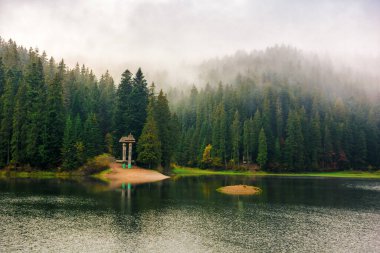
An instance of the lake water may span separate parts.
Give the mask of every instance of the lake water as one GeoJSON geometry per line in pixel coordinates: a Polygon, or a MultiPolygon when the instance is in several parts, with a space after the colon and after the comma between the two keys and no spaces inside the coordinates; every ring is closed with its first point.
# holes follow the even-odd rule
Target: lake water
{"type": "Polygon", "coordinates": [[[167,180],[162,182],[126,187],[126,190],[110,190],[104,185],[89,179],[79,182],[75,180],[44,180],[16,179],[0,180],[0,252],[26,251],[31,252],[380,252],[380,180],[271,177],[242,177],[208,176],[206,177],[187,177],[167,180]],[[240,197],[224,195],[215,191],[218,187],[233,184],[249,184],[263,188],[262,195],[240,197]]]}

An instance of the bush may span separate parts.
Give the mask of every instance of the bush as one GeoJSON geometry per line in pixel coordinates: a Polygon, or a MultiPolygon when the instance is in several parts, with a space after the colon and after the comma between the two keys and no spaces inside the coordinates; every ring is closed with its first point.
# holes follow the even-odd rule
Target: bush
{"type": "Polygon", "coordinates": [[[98,173],[109,168],[110,163],[114,161],[114,159],[111,155],[107,154],[102,154],[88,160],[79,170],[79,171],[85,175],[89,175],[93,174],[98,173]]]}

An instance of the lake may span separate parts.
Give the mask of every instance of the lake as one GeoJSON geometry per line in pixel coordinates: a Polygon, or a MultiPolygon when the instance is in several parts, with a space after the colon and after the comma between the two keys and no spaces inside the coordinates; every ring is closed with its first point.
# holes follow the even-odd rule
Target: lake
{"type": "Polygon", "coordinates": [[[216,176],[174,178],[160,182],[140,185],[126,185],[125,189],[110,189],[104,184],[91,179],[71,180],[47,179],[0,179],[0,252],[24,251],[33,252],[380,252],[380,180],[274,177],[216,176]],[[247,184],[261,187],[263,191],[261,195],[253,196],[229,196],[215,191],[217,187],[234,184],[247,184]]]}

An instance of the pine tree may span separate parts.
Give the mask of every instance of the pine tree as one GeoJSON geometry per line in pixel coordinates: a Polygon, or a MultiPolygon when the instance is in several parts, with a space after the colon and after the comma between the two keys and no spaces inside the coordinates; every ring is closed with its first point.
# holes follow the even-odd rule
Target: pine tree
{"type": "Polygon", "coordinates": [[[169,108],[167,99],[162,90],[160,92],[155,102],[154,107],[154,115],[155,121],[157,125],[159,135],[159,139],[161,144],[162,164],[165,168],[169,168],[173,153],[172,144],[173,141],[171,135],[170,128],[171,116],[169,108]]]}
{"type": "Polygon", "coordinates": [[[48,87],[47,102],[47,141],[46,139],[47,152],[48,164],[55,167],[60,164],[61,153],[60,152],[62,148],[62,139],[59,137],[63,136],[64,128],[64,118],[63,95],[63,88],[62,88],[64,76],[65,66],[62,60],[59,65],[58,70],[54,77],[51,81],[48,87]]]}
{"type": "Polygon", "coordinates": [[[311,141],[310,145],[311,149],[311,160],[310,158],[312,168],[316,169],[317,168],[319,167],[320,154],[322,149],[321,144],[321,137],[320,120],[318,112],[313,118],[311,124],[311,141]]]}
{"type": "MultiPolygon", "coordinates": [[[[2,57],[0,57],[0,100],[1,98],[1,97],[4,91],[5,87],[5,70],[4,65],[2,59],[2,57]]],[[[1,101],[0,103],[0,112],[1,110],[1,101]]]]}
{"type": "Polygon", "coordinates": [[[237,163],[239,166],[240,148],[240,118],[239,113],[240,112],[236,111],[233,119],[231,131],[232,149],[232,158],[236,164],[237,163]]]}
{"type": "Polygon", "coordinates": [[[131,129],[132,115],[132,111],[130,102],[130,98],[132,90],[132,86],[131,73],[128,69],[122,74],[122,78],[116,92],[116,103],[115,108],[114,121],[113,119],[114,124],[113,128],[115,133],[115,146],[119,144],[118,142],[121,137],[128,134],[131,129]]]}
{"type": "Polygon", "coordinates": [[[114,82],[108,71],[100,78],[99,84],[99,98],[98,102],[99,106],[99,111],[97,115],[100,127],[102,132],[102,136],[104,136],[112,131],[112,124],[111,123],[114,116],[114,112],[115,110],[114,106],[114,102],[116,98],[116,92],[114,82]]]}
{"type": "Polygon", "coordinates": [[[179,141],[181,134],[181,130],[179,121],[178,117],[176,113],[173,113],[171,117],[170,125],[169,126],[170,140],[172,152],[172,159],[175,163],[177,161],[179,145],[179,141]]]}
{"type": "Polygon", "coordinates": [[[27,87],[25,83],[22,83],[19,87],[15,100],[15,106],[12,124],[13,130],[12,139],[11,141],[12,159],[15,163],[27,163],[25,151],[26,143],[27,124],[25,122],[27,115],[27,106],[26,102],[27,96],[27,87]]]}
{"type": "Polygon", "coordinates": [[[25,79],[28,87],[27,92],[27,123],[26,146],[26,151],[27,159],[32,166],[38,166],[45,167],[47,163],[47,158],[46,133],[47,129],[46,114],[46,88],[44,79],[42,63],[41,59],[38,57],[29,65],[25,79]]]}
{"type": "Polygon", "coordinates": [[[287,136],[285,145],[286,151],[286,162],[290,170],[298,170],[303,169],[304,165],[304,151],[303,142],[302,129],[299,117],[295,111],[291,111],[288,118],[287,125],[287,136]]]}
{"type": "Polygon", "coordinates": [[[248,164],[249,162],[250,164],[251,152],[251,142],[252,138],[250,121],[251,120],[247,119],[244,121],[243,128],[243,149],[244,157],[248,164]]]}
{"type": "Polygon", "coordinates": [[[14,88],[12,82],[12,72],[9,72],[9,78],[7,79],[3,94],[0,98],[0,102],[2,111],[0,113],[0,167],[5,166],[3,165],[9,164],[11,157],[11,149],[12,127],[12,122],[14,102],[14,88]]]}
{"type": "Polygon", "coordinates": [[[95,113],[90,113],[84,124],[83,143],[85,150],[85,157],[87,158],[91,158],[102,153],[103,148],[102,143],[103,140],[97,119],[95,113]]]}
{"type": "Polygon", "coordinates": [[[160,164],[161,160],[161,143],[159,139],[159,134],[157,126],[154,118],[153,103],[152,98],[148,106],[148,113],[146,121],[143,128],[142,133],[137,144],[137,150],[138,154],[137,161],[142,164],[147,166],[150,168],[154,168],[160,164]]]}
{"type": "Polygon", "coordinates": [[[264,169],[267,162],[268,151],[267,150],[267,143],[264,129],[262,128],[261,128],[259,136],[258,154],[257,161],[260,166],[260,167],[264,169]]]}
{"type": "Polygon", "coordinates": [[[262,127],[262,125],[261,114],[259,110],[257,110],[252,121],[252,144],[251,142],[252,148],[251,146],[252,152],[252,160],[255,161],[257,157],[258,153],[258,144],[259,134],[262,127]]]}
{"type": "Polygon", "coordinates": [[[75,169],[77,165],[77,164],[75,148],[74,126],[70,116],[68,116],[66,120],[64,134],[63,140],[62,155],[62,162],[63,160],[62,167],[65,169],[70,169],[68,170],[75,169]]]}
{"type": "Polygon", "coordinates": [[[147,87],[147,83],[142,72],[140,68],[139,68],[133,79],[133,85],[131,94],[130,98],[131,108],[131,119],[130,132],[134,135],[138,137],[140,136],[147,116],[147,110],[149,91],[147,87]]]}

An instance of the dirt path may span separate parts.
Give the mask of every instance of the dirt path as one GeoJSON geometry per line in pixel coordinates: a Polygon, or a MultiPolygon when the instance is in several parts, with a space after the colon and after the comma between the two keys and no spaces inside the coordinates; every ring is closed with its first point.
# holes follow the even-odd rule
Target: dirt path
{"type": "Polygon", "coordinates": [[[110,181],[110,187],[120,187],[124,183],[139,184],[160,181],[169,178],[169,177],[162,174],[156,171],[152,170],[144,169],[134,166],[130,169],[123,169],[121,164],[117,163],[110,163],[111,171],[103,176],[110,181]]]}

